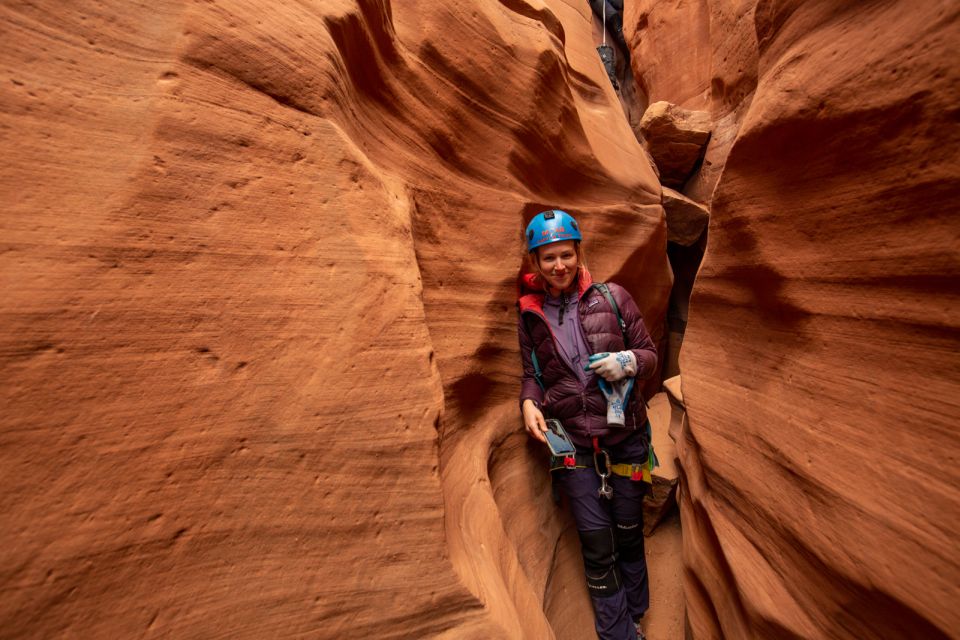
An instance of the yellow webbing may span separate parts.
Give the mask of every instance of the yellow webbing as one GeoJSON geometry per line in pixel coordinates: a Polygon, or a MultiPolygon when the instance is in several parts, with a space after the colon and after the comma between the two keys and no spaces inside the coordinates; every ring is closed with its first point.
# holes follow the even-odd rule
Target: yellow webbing
{"type": "Polygon", "coordinates": [[[637,465],[627,464],[615,464],[611,465],[611,469],[612,473],[620,476],[632,478],[636,472],[640,472],[642,476],[642,480],[652,485],[652,480],[651,471],[648,464],[637,465]]]}

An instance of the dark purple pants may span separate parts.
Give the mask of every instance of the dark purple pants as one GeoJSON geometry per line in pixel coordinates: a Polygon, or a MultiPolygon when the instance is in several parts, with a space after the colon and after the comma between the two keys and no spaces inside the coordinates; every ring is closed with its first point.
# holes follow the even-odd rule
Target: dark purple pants
{"type": "MultiPolygon", "coordinates": [[[[591,591],[597,634],[601,640],[636,640],[637,636],[634,621],[639,619],[649,607],[649,589],[643,542],[643,520],[642,501],[647,488],[646,483],[613,474],[608,481],[614,489],[612,499],[599,497],[600,478],[593,468],[554,471],[554,480],[562,493],[566,495],[580,536],[587,574],[603,575],[606,570],[614,573],[616,586],[612,594],[597,596],[595,591],[591,591]],[[610,539],[614,541],[612,554],[608,548],[610,539]]],[[[617,444],[607,448],[613,462],[640,464],[646,460],[648,450],[644,433],[638,432],[617,444]]],[[[593,588],[588,577],[588,588],[593,588]]]]}

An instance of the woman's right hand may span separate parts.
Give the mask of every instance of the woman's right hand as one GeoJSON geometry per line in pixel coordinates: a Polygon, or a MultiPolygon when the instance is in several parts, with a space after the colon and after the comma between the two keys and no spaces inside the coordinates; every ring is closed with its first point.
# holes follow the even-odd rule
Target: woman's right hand
{"type": "Polygon", "coordinates": [[[522,405],[522,410],[524,425],[526,430],[530,436],[535,438],[546,444],[546,438],[544,434],[548,429],[543,414],[534,401],[530,399],[525,399],[522,405]]]}

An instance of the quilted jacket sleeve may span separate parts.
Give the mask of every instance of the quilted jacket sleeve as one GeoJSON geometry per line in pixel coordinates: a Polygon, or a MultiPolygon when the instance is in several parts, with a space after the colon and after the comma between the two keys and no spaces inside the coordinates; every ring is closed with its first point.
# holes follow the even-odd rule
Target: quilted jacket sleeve
{"type": "Polygon", "coordinates": [[[536,379],[531,357],[531,353],[533,346],[533,342],[530,336],[522,316],[518,317],[518,329],[522,367],[522,377],[520,398],[519,400],[521,407],[525,399],[531,399],[535,401],[538,407],[542,405],[543,401],[543,392],[536,379]]]}
{"type": "Polygon", "coordinates": [[[638,372],[636,376],[638,380],[648,379],[653,376],[657,368],[658,357],[656,347],[643,321],[642,316],[634,300],[626,290],[618,285],[610,283],[609,288],[617,303],[621,316],[625,322],[628,346],[635,356],[638,364],[638,372]]]}

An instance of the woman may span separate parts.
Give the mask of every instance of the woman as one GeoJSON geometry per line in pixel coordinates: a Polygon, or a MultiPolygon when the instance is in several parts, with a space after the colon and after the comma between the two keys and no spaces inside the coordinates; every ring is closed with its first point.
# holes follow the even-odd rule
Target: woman
{"type": "Polygon", "coordinates": [[[657,352],[631,296],[619,285],[594,283],[583,262],[580,244],[582,237],[576,220],[565,211],[553,210],[537,214],[526,229],[527,250],[532,270],[521,278],[518,328],[523,366],[520,401],[525,428],[531,436],[545,443],[546,417],[560,420],[578,454],[554,461],[554,482],[567,497],[579,532],[588,588],[594,606],[596,631],[602,640],[641,640],[640,620],[650,604],[643,538],[642,499],[647,487],[639,470],[648,462],[649,439],[645,405],[638,384],[618,420],[607,420],[611,407],[597,379],[602,378],[608,391],[653,376],[657,363],[657,352]]]}

